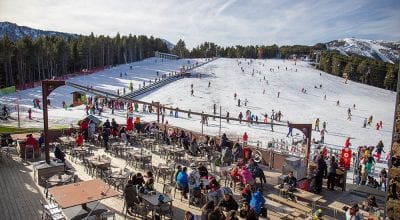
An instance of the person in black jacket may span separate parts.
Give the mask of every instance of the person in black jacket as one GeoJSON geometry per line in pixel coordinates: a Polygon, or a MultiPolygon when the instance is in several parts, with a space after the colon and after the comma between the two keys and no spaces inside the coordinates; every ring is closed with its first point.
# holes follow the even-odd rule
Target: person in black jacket
{"type": "Polygon", "coordinates": [[[321,194],[322,190],[323,178],[327,176],[327,166],[321,151],[321,154],[317,162],[317,171],[315,179],[315,193],[319,194],[320,192],[321,194]]]}
{"type": "Polygon", "coordinates": [[[238,204],[235,200],[231,194],[225,192],[224,197],[220,202],[218,206],[225,210],[226,211],[234,210],[238,210],[239,207],[238,204]]]}
{"type": "Polygon", "coordinates": [[[198,168],[199,174],[201,179],[202,178],[208,179],[208,171],[204,164],[200,164],[198,168]]]}

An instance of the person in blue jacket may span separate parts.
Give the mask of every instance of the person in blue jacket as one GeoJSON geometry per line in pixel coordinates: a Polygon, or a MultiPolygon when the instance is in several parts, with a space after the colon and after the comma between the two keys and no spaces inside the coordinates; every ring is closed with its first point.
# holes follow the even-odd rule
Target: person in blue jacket
{"type": "Polygon", "coordinates": [[[254,211],[255,213],[259,215],[263,215],[264,217],[265,213],[264,215],[265,210],[264,206],[265,202],[266,202],[264,197],[263,196],[262,191],[263,190],[259,189],[255,192],[254,192],[250,201],[250,206],[254,211]]]}
{"type": "Polygon", "coordinates": [[[180,171],[176,178],[176,179],[178,187],[182,190],[182,196],[187,199],[187,195],[189,187],[188,186],[188,182],[187,167],[183,167],[181,173],[180,171]]]}

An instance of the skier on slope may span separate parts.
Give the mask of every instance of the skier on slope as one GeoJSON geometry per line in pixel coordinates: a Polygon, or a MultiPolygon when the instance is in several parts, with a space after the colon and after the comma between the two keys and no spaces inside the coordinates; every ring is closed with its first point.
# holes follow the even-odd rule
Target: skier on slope
{"type": "Polygon", "coordinates": [[[324,141],[325,133],[328,133],[324,127],[320,132],[320,143],[324,144],[324,141]]]}
{"type": "Polygon", "coordinates": [[[240,112],[238,117],[239,119],[239,120],[240,125],[243,118],[243,116],[242,112],[240,112]]]}
{"type": "Polygon", "coordinates": [[[288,137],[290,136],[288,135],[293,136],[292,132],[293,130],[293,128],[290,124],[288,120],[287,125],[288,123],[288,129],[289,129],[287,134],[286,137],[288,137]]]}
{"type": "Polygon", "coordinates": [[[319,130],[319,125],[320,121],[318,117],[315,122],[315,131],[319,131],[320,129],[319,130]]]}
{"type": "Polygon", "coordinates": [[[236,91],[234,94],[234,99],[236,100],[237,95],[236,91]]]}
{"type": "Polygon", "coordinates": [[[240,99],[238,99],[238,107],[240,107],[240,99]]]}
{"type": "Polygon", "coordinates": [[[348,115],[347,120],[351,120],[351,115],[352,117],[351,111],[350,107],[349,109],[348,107],[348,115]]]}
{"type": "Polygon", "coordinates": [[[264,113],[264,123],[268,123],[268,114],[266,113],[264,113]]]}
{"type": "Polygon", "coordinates": [[[367,118],[365,118],[363,124],[363,128],[366,128],[367,122],[367,118]]]}
{"type": "Polygon", "coordinates": [[[370,127],[372,122],[373,117],[372,115],[370,116],[369,116],[367,125],[368,124],[370,127]]]}

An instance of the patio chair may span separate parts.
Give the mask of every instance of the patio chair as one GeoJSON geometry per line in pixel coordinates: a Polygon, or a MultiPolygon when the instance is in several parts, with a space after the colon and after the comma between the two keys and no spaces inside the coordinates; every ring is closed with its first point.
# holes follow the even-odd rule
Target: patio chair
{"type": "Polygon", "coordinates": [[[45,205],[40,199],[40,201],[42,208],[42,214],[41,219],[59,220],[65,220],[67,219],[60,208],[59,208],[57,204],[51,204],[45,205]]]}
{"type": "Polygon", "coordinates": [[[89,169],[90,165],[89,161],[86,157],[83,161],[84,171],[87,173],[89,173],[89,169]]]}
{"type": "Polygon", "coordinates": [[[181,188],[178,184],[179,183],[175,183],[174,192],[173,198],[175,198],[177,189],[180,193],[181,195],[180,201],[182,202],[183,200],[183,196],[182,194],[184,191],[185,190],[181,188]]]}
{"type": "Polygon", "coordinates": [[[149,211],[148,207],[143,203],[141,203],[137,193],[138,191],[137,187],[134,191],[126,191],[127,189],[124,190],[124,203],[122,212],[124,215],[124,219],[126,219],[126,215],[128,212],[128,211],[136,217],[136,215],[145,219],[145,215],[146,217],[149,211]]]}
{"type": "Polygon", "coordinates": [[[113,220],[115,219],[115,212],[109,211],[105,212],[104,212],[100,215],[100,219],[103,220],[108,220],[111,216],[113,220]]]}
{"type": "Polygon", "coordinates": [[[160,216],[160,220],[163,216],[165,220],[166,215],[167,216],[168,216],[172,219],[173,216],[172,203],[165,203],[163,204],[162,204],[155,209],[155,212],[160,216]]]}

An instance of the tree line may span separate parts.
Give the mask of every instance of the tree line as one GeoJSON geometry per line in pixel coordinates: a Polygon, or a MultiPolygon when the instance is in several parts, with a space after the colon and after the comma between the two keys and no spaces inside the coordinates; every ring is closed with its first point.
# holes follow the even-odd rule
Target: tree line
{"type": "Polygon", "coordinates": [[[354,81],[374,86],[381,88],[392,90],[396,90],[397,84],[397,76],[399,69],[399,64],[395,64],[387,63],[369,58],[353,54],[349,56],[342,55],[337,51],[322,51],[320,56],[319,69],[320,69],[326,72],[340,77],[344,77],[354,81]]]}
{"type": "Polygon", "coordinates": [[[307,56],[314,61],[319,55],[319,62],[316,67],[326,72],[337,76],[344,77],[354,81],[374,86],[391,90],[395,90],[397,85],[397,76],[399,68],[398,64],[392,64],[353,54],[346,56],[341,54],[337,51],[333,51],[327,50],[325,44],[320,43],[313,46],[298,45],[288,46],[269,45],[243,46],[239,45],[233,46],[222,47],[210,42],[205,42],[190,50],[187,49],[184,40],[179,40],[172,52],[181,57],[195,58],[202,57],[212,57],[216,56],[228,58],[250,58],[254,59],[277,58],[287,59],[294,55],[298,58],[303,56],[307,56]]]}
{"type": "Polygon", "coordinates": [[[137,35],[121,36],[118,33],[115,37],[103,36],[94,36],[93,33],[88,36],[81,35],[76,37],[72,36],[67,38],[56,36],[46,36],[40,37],[34,40],[30,37],[25,37],[13,43],[6,34],[0,41],[0,88],[11,86],[16,86],[31,82],[57,77],[72,73],[99,68],[104,68],[120,64],[133,62],[154,56],[154,51],[169,52],[166,44],[161,39],[142,35],[136,36],[137,35]]]}

